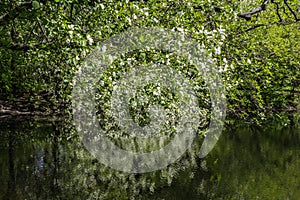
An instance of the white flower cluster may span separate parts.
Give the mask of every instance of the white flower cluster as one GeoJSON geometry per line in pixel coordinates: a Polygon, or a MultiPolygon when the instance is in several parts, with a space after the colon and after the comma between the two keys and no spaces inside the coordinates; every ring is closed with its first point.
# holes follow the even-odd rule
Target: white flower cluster
{"type": "Polygon", "coordinates": [[[87,39],[89,43],[89,45],[92,45],[94,41],[90,35],[87,35],[87,39]]]}

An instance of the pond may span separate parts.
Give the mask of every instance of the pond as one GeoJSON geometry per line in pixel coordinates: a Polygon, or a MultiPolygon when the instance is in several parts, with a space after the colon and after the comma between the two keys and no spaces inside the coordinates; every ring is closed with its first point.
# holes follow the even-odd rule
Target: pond
{"type": "Polygon", "coordinates": [[[252,125],[228,125],[224,130],[217,144],[206,158],[191,158],[189,153],[175,163],[165,169],[153,172],[141,174],[132,174],[120,172],[105,166],[92,157],[82,144],[70,123],[62,121],[43,121],[30,119],[32,120],[17,120],[1,121],[0,126],[0,199],[147,199],[300,199],[300,129],[291,127],[273,124],[259,128],[252,125]]]}

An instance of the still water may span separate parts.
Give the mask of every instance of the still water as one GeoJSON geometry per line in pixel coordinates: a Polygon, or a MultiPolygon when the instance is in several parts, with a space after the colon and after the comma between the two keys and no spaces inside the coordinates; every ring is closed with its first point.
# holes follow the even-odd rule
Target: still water
{"type": "Polygon", "coordinates": [[[192,154],[187,154],[166,169],[146,174],[127,174],[106,167],[93,158],[80,142],[72,125],[66,122],[58,121],[11,120],[0,122],[0,199],[67,199],[167,199],[296,199],[300,199],[300,129],[287,126],[279,127],[275,124],[260,127],[260,128],[249,125],[228,125],[214,149],[206,158],[200,159],[192,154]]]}

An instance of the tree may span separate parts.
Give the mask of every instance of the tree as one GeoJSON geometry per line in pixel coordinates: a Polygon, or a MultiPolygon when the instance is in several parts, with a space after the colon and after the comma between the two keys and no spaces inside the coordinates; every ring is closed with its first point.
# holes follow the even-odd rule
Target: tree
{"type": "MultiPolygon", "coordinates": [[[[83,60],[97,44],[117,33],[123,32],[133,26],[143,27],[156,26],[168,28],[184,32],[192,37],[205,47],[218,67],[227,90],[228,107],[231,114],[236,117],[247,119],[253,118],[262,119],[268,114],[285,110],[295,110],[299,91],[299,44],[298,40],[299,18],[297,10],[298,1],[265,1],[246,6],[241,14],[242,4],[238,1],[205,1],[201,2],[193,1],[163,1],[159,3],[152,1],[83,1],[79,0],[33,1],[22,2],[5,0],[1,3],[0,16],[0,62],[1,66],[0,93],[2,99],[7,98],[11,100],[23,100],[30,103],[32,109],[45,105],[53,110],[63,110],[69,105],[72,86],[72,78],[83,60]]],[[[146,53],[147,60],[151,60],[150,54],[146,53]]]]}

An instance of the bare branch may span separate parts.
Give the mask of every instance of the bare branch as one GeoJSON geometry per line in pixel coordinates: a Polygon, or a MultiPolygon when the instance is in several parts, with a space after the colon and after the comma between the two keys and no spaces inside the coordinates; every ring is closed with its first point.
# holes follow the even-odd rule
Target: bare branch
{"type": "Polygon", "coordinates": [[[293,15],[296,21],[299,21],[300,19],[298,18],[297,17],[296,13],[292,10],[287,1],[288,0],[284,0],[285,5],[287,6],[289,10],[293,15]]]}
{"type": "Polygon", "coordinates": [[[252,15],[256,14],[266,9],[266,6],[269,1],[270,0],[265,0],[260,7],[253,9],[252,11],[240,14],[239,17],[246,19],[247,21],[250,20],[251,20],[252,15]]]}
{"type": "Polygon", "coordinates": [[[25,51],[29,50],[34,47],[39,47],[43,45],[47,46],[47,47],[55,43],[53,40],[52,42],[44,43],[43,42],[39,43],[30,44],[18,43],[11,43],[8,45],[0,45],[0,47],[2,47],[13,50],[25,51]]]}
{"type": "Polygon", "coordinates": [[[9,12],[8,12],[4,13],[4,14],[0,16],[0,22],[2,20],[9,15],[9,12]]]}
{"type": "Polygon", "coordinates": [[[19,2],[17,5],[17,7],[26,6],[31,6],[32,4],[32,2],[30,1],[26,2],[19,2]]]}
{"type": "MultiPolygon", "coordinates": [[[[269,0],[264,0],[264,1],[261,6],[252,10],[253,11],[243,13],[238,16],[247,20],[247,21],[251,20],[252,15],[256,14],[260,12],[261,12],[266,9],[266,6],[269,2],[269,0]]],[[[271,0],[270,2],[275,4],[276,6],[276,13],[278,17],[280,22],[284,22],[284,21],[279,12],[280,6],[279,8],[279,3],[274,0],[271,0]]],[[[297,16],[294,10],[289,5],[287,0],[284,0],[284,4],[287,6],[289,10],[292,14],[295,19],[296,22],[300,21],[300,20],[297,16]]],[[[284,10],[284,7],[283,8],[284,10]]]]}
{"type": "Polygon", "coordinates": [[[283,20],[280,15],[279,10],[279,6],[278,2],[277,2],[273,0],[272,3],[274,3],[276,6],[276,13],[278,17],[280,22],[283,22],[283,20]]]}

